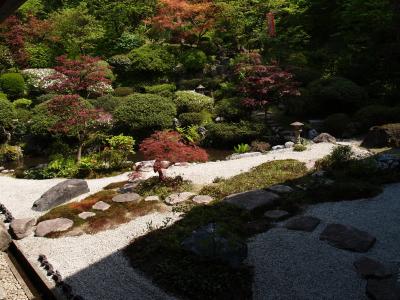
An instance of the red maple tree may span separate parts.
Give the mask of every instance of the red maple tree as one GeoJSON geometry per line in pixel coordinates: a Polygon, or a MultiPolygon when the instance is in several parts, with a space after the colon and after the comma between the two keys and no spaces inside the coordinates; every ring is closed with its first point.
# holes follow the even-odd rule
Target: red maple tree
{"type": "Polygon", "coordinates": [[[245,55],[246,58],[244,62],[240,63],[236,67],[236,73],[240,78],[239,91],[243,97],[243,105],[256,109],[259,108],[267,109],[268,104],[278,100],[284,96],[289,95],[300,96],[299,83],[294,80],[294,76],[289,72],[282,69],[277,62],[273,62],[269,65],[263,64],[261,55],[257,52],[253,51],[245,55]]]}
{"type": "Polygon", "coordinates": [[[184,40],[193,38],[193,43],[198,43],[200,40],[214,24],[215,20],[216,7],[211,0],[188,1],[186,0],[160,0],[160,6],[157,15],[146,21],[149,25],[150,24],[160,31],[164,31],[169,30],[172,34],[173,37],[184,41],[184,40]]]}
{"type": "Polygon", "coordinates": [[[100,58],[87,56],[84,55],[80,56],[76,59],[69,59],[64,55],[57,58],[58,66],[54,67],[57,72],[47,78],[48,80],[52,80],[52,84],[47,88],[50,90],[65,94],[79,94],[86,97],[89,97],[91,92],[89,88],[103,84],[105,85],[110,84],[112,81],[105,77],[110,67],[100,64],[99,65],[100,58]]]}
{"type": "Polygon", "coordinates": [[[58,96],[55,96],[47,105],[50,114],[56,117],[57,121],[49,130],[54,132],[76,137],[78,141],[77,161],[81,160],[83,146],[92,131],[96,130],[96,125],[108,122],[104,116],[104,112],[100,110],[89,108],[79,95],[62,95],[58,96]]]}
{"type": "Polygon", "coordinates": [[[25,29],[21,21],[18,17],[14,16],[10,16],[1,24],[0,31],[0,36],[4,39],[5,43],[9,48],[15,62],[22,67],[25,67],[27,64],[27,54],[25,50],[25,29]]]}
{"type": "MultiPolygon", "coordinates": [[[[191,143],[186,142],[179,132],[167,130],[165,131],[158,131],[153,134],[142,142],[139,147],[141,152],[144,154],[145,159],[151,160],[155,160],[153,167],[154,172],[159,173],[159,179],[163,181],[165,178],[164,170],[168,168],[171,165],[178,162],[204,162],[208,160],[208,155],[205,150],[191,143]]],[[[140,171],[141,167],[140,163],[130,177],[134,179],[140,178],[140,171]]]]}

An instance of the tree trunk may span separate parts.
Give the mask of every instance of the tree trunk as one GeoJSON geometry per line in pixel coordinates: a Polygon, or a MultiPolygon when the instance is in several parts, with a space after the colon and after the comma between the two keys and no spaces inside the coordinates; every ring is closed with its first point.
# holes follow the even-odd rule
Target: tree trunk
{"type": "Polygon", "coordinates": [[[83,144],[81,141],[79,144],[77,155],[77,162],[79,163],[81,161],[82,153],[83,144]]]}

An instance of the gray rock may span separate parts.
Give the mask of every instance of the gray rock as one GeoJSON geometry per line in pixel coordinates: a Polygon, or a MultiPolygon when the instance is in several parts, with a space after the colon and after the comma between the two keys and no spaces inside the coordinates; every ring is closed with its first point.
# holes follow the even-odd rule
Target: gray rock
{"type": "Polygon", "coordinates": [[[390,277],[393,273],[381,263],[380,262],[370,258],[366,257],[363,257],[354,262],[354,266],[357,272],[361,277],[366,278],[383,278],[390,277]]]}
{"type": "Polygon", "coordinates": [[[45,193],[36,201],[34,203],[32,209],[39,211],[44,211],[48,210],[73,199],[74,198],[86,193],[89,192],[88,184],[85,180],[75,179],[71,179],[60,183],[50,189],[45,193]]]}
{"type": "Polygon", "coordinates": [[[315,143],[331,143],[336,144],[336,138],[331,135],[327,133],[321,133],[321,134],[314,138],[313,141],[315,143]]]}
{"type": "Polygon", "coordinates": [[[270,220],[274,221],[278,221],[283,219],[289,216],[289,214],[287,211],[281,210],[272,210],[265,212],[264,217],[265,217],[270,220]]]}
{"type": "Polygon", "coordinates": [[[0,251],[6,251],[8,248],[12,240],[3,222],[1,220],[0,223],[0,251]]]}
{"type": "Polygon", "coordinates": [[[294,147],[295,143],[290,141],[289,141],[285,143],[285,148],[290,148],[294,147]]]}
{"type": "Polygon", "coordinates": [[[275,145],[277,146],[273,146],[272,149],[273,151],[285,149],[285,146],[283,145],[275,145]]]}
{"type": "Polygon", "coordinates": [[[81,219],[85,220],[91,217],[94,217],[96,214],[93,212],[83,212],[78,215],[81,219]]]}
{"type": "Polygon", "coordinates": [[[260,156],[263,154],[260,152],[247,152],[249,153],[236,154],[236,153],[231,155],[226,158],[226,160],[234,160],[244,158],[246,158],[260,156]]]}
{"type": "Polygon", "coordinates": [[[112,199],[113,202],[121,203],[128,202],[140,203],[143,199],[139,194],[135,193],[127,193],[125,194],[121,194],[114,197],[112,199]]]}
{"type": "Polygon", "coordinates": [[[145,198],[145,201],[160,201],[160,200],[159,196],[155,195],[153,196],[149,196],[145,198]]]}
{"type": "Polygon", "coordinates": [[[36,230],[35,235],[39,237],[44,237],[50,233],[59,232],[65,231],[69,229],[73,226],[73,221],[69,219],[65,218],[56,218],[58,219],[54,219],[41,222],[38,224],[36,230]]]}
{"type": "Polygon", "coordinates": [[[243,209],[250,211],[260,208],[264,207],[266,208],[274,206],[278,202],[279,196],[274,193],[268,191],[262,190],[252,190],[254,191],[245,192],[231,195],[223,199],[223,202],[231,204],[243,209]]]}
{"type": "Polygon", "coordinates": [[[301,217],[296,217],[289,220],[285,225],[286,228],[292,230],[302,231],[311,232],[320,224],[320,219],[310,216],[299,216],[301,217]]]}
{"type": "Polygon", "coordinates": [[[32,233],[33,233],[33,228],[36,223],[36,219],[34,218],[25,218],[23,219],[13,219],[11,222],[10,227],[11,231],[15,236],[18,239],[22,239],[28,236],[32,233]]]}
{"type": "Polygon", "coordinates": [[[308,138],[311,140],[312,140],[318,136],[319,134],[317,130],[313,129],[309,130],[308,134],[308,138]]]}
{"type": "Polygon", "coordinates": [[[102,201],[100,201],[98,202],[92,206],[92,209],[104,211],[109,209],[112,206],[102,201]]]}
{"type": "Polygon", "coordinates": [[[329,224],[320,235],[320,240],[325,240],[332,246],[337,248],[344,249],[356,252],[366,252],[375,244],[376,238],[368,233],[357,229],[351,226],[339,224],[329,224]]]}
{"type": "Polygon", "coordinates": [[[183,192],[181,193],[177,193],[169,195],[165,200],[166,203],[172,205],[187,201],[188,200],[197,194],[190,192],[183,192]]]}
{"type": "Polygon", "coordinates": [[[0,166],[0,172],[4,170],[6,169],[2,166],[0,166]]]}
{"type": "Polygon", "coordinates": [[[201,257],[209,259],[215,259],[223,261],[236,268],[240,266],[242,262],[247,256],[247,244],[235,236],[224,230],[219,225],[212,223],[203,226],[192,232],[193,233],[182,242],[182,247],[186,250],[191,252],[201,257]]]}
{"type": "Polygon", "coordinates": [[[137,181],[132,183],[126,184],[118,190],[118,192],[123,194],[126,193],[130,193],[134,192],[137,186],[139,185],[140,181],[137,181]]]}
{"type": "Polygon", "coordinates": [[[386,279],[368,279],[367,283],[366,292],[368,296],[372,299],[377,300],[400,300],[400,282],[396,275],[386,279]]]}
{"type": "Polygon", "coordinates": [[[267,189],[273,192],[280,193],[288,193],[293,192],[293,189],[291,187],[284,185],[274,185],[270,187],[267,189]]]}
{"type": "Polygon", "coordinates": [[[260,219],[259,219],[252,221],[249,222],[244,225],[244,228],[247,233],[251,235],[255,234],[259,234],[265,232],[271,228],[272,227],[271,224],[270,220],[268,220],[264,218],[260,219]]]}
{"type": "Polygon", "coordinates": [[[195,196],[192,200],[194,202],[200,204],[208,204],[214,200],[214,198],[208,195],[199,195],[195,196]]]}
{"type": "Polygon", "coordinates": [[[2,287],[0,285],[0,300],[7,300],[5,291],[4,291],[2,287]]]}

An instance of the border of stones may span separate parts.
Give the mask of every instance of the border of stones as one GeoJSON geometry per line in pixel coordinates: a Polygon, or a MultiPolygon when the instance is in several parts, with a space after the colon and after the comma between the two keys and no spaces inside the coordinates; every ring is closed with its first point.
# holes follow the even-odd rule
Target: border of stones
{"type": "Polygon", "coordinates": [[[6,208],[4,204],[0,203],[0,214],[3,214],[5,217],[4,223],[11,223],[14,219],[14,217],[13,217],[11,212],[6,208]]]}

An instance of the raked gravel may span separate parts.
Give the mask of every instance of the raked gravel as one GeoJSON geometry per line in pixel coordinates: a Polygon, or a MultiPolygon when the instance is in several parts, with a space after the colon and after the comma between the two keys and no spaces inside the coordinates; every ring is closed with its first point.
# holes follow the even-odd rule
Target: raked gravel
{"type": "Polygon", "coordinates": [[[254,300],[278,299],[282,300],[339,299],[368,299],[365,293],[366,281],[358,277],[353,266],[354,261],[365,255],[383,262],[396,265],[400,263],[400,184],[394,184],[386,187],[384,193],[372,199],[319,204],[309,207],[304,214],[320,218],[322,222],[313,233],[290,231],[283,228],[276,228],[255,237],[249,244],[249,253],[248,262],[254,266],[255,275],[254,292],[254,300]],[[323,241],[319,241],[319,235],[328,223],[338,223],[350,225],[374,235],[378,240],[373,248],[366,253],[356,253],[335,248],[323,241]]]}

